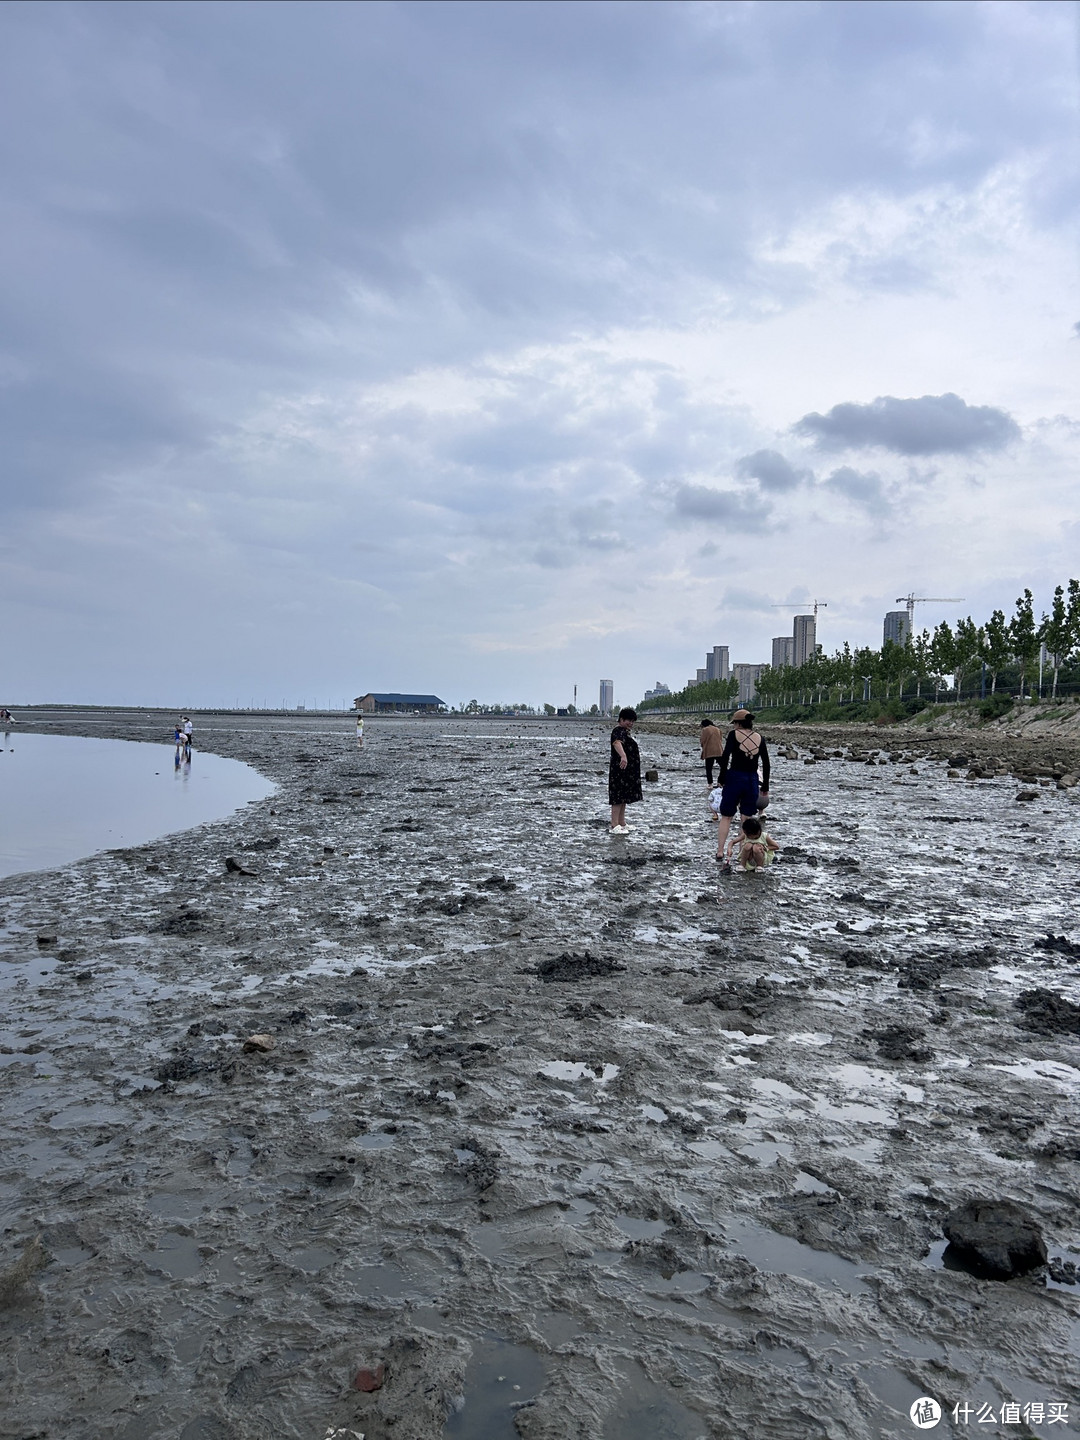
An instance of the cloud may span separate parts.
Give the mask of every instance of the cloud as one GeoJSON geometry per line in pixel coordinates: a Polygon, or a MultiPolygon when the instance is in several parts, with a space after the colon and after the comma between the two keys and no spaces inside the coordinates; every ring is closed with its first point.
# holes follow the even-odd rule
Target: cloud
{"type": "Polygon", "coordinates": [[[827,488],[865,510],[867,514],[879,518],[891,513],[891,506],[887,498],[881,477],[876,472],[860,472],[846,465],[834,471],[824,483],[827,488]]]}
{"type": "Polygon", "coordinates": [[[677,514],[684,518],[722,524],[727,528],[743,532],[759,532],[767,528],[771,515],[770,507],[755,497],[734,491],[726,491],[695,484],[684,484],[675,491],[674,507],[677,514]]]}
{"type": "Polygon", "coordinates": [[[766,491],[781,492],[793,490],[805,480],[812,479],[812,472],[805,470],[796,470],[784,456],[775,450],[764,449],[743,457],[735,464],[735,473],[741,478],[755,479],[766,491]]]}
{"type": "Polygon", "coordinates": [[[971,406],[952,392],[941,395],[905,399],[881,395],[868,405],[850,402],[835,405],[825,416],[815,411],[802,417],[793,428],[796,433],[814,440],[820,449],[829,450],[881,447],[902,455],[960,454],[988,450],[999,450],[1019,436],[1019,427],[1007,412],[991,406],[971,406]]]}

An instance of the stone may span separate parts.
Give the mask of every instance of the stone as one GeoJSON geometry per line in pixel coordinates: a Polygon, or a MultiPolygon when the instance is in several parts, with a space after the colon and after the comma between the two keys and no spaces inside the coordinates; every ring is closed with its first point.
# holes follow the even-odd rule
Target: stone
{"type": "Polygon", "coordinates": [[[225,858],[225,866],[228,873],[252,877],[256,873],[247,869],[236,859],[230,856],[225,858]]]}
{"type": "Polygon", "coordinates": [[[1067,773],[1060,776],[1057,783],[1059,789],[1068,789],[1073,788],[1078,784],[1077,776],[1071,773],[1067,773]]]}
{"type": "Polygon", "coordinates": [[[1023,803],[1034,801],[1039,797],[1037,791],[1031,790],[1025,790],[1019,792],[1016,796],[1016,802],[1023,803]]]}
{"type": "Polygon", "coordinates": [[[36,938],[37,944],[41,947],[47,947],[56,944],[58,938],[56,932],[51,930],[39,932],[36,938]]]}
{"type": "Polygon", "coordinates": [[[943,1232],[949,1244],[945,1257],[957,1266],[980,1278],[1006,1280],[1025,1274],[1046,1264],[1047,1250],[1038,1223],[1028,1211],[1012,1201],[975,1198],[955,1207],[943,1221],[943,1232]]]}
{"type": "Polygon", "coordinates": [[[274,1049],[275,1043],[273,1036],[267,1033],[252,1034],[244,1040],[242,1049],[247,1053],[268,1053],[274,1049]]]}
{"type": "Polygon", "coordinates": [[[382,1362],[373,1369],[367,1368],[359,1368],[353,1379],[353,1389],[367,1393],[372,1393],[382,1388],[385,1378],[385,1366],[382,1362]]]}
{"type": "Polygon", "coordinates": [[[960,778],[960,774],[958,770],[951,768],[947,770],[947,778],[953,779],[960,778]]]}
{"type": "Polygon", "coordinates": [[[657,783],[659,779],[658,771],[654,769],[650,769],[645,772],[644,778],[648,782],[653,783],[657,783]]]}

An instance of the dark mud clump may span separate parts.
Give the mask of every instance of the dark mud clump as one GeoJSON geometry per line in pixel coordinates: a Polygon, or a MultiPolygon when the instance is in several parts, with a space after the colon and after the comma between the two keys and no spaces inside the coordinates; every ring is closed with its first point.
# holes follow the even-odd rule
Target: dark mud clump
{"type": "Polygon", "coordinates": [[[749,984],[732,981],[723,982],[719,987],[694,992],[684,997],[684,1004],[693,1005],[709,1003],[722,1011],[739,1011],[754,1019],[762,1018],[771,1007],[776,997],[776,987],[763,977],[758,977],[753,983],[749,984]]]}
{"type": "Polygon", "coordinates": [[[183,909],[150,926],[151,933],[173,936],[186,937],[201,933],[205,928],[205,921],[202,914],[192,909],[183,909]]]}
{"type": "Polygon", "coordinates": [[[1065,935],[1058,935],[1048,932],[1046,936],[1035,941],[1035,948],[1049,952],[1062,954],[1071,959],[1080,959],[1080,944],[1069,941],[1065,935]]]}
{"type": "Polygon", "coordinates": [[[459,1142],[459,1149],[463,1154],[462,1164],[467,1168],[467,1172],[480,1191],[489,1189],[500,1175],[497,1163],[499,1152],[474,1138],[470,1137],[459,1142]]]}
{"type": "Polygon", "coordinates": [[[606,977],[625,970],[626,966],[606,958],[594,956],[587,951],[581,954],[567,951],[555,958],[540,962],[536,968],[536,974],[544,983],[559,982],[579,982],[588,979],[606,977]]]}
{"type": "Polygon", "coordinates": [[[898,1025],[891,1025],[881,1030],[864,1032],[865,1038],[877,1042],[879,1059],[924,1063],[932,1060],[934,1052],[930,1048],[916,1044],[925,1037],[925,1031],[917,1028],[898,1025]]]}
{"type": "Polygon", "coordinates": [[[1045,1035],[1066,1034],[1080,1034],[1080,1006],[1070,1001],[1058,993],[1042,988],[1024,990],[1016,1000],[1017,1007],[1023,1012],[1023,1019],[1019,1022],[1023,1028],[1045,1035]]]}
{"type": "Polygon", "coordinates": [[[1006,1280],[1025,1274],[1046,1264],[1047,1250],[1037,1222],[1027,1210],[1011,1201],[972,1199],[952,1210],[943,1222],[943,1233],[950,1244],[944,1257],[950,1268],[961,1268],[980,1278],[1006,1280]]]}

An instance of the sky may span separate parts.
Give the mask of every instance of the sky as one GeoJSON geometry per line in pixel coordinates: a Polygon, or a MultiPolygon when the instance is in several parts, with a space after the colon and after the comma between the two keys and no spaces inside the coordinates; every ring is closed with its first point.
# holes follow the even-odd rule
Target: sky
{"type": "Polygon", "coordinates": [[[679,689],[718,643],[737,661],[763,661],[798,609],[820,599],[819,642],[880,645],[883,617],[901,594],[962,599],[918,606],[916,625],[1010,608],[1025,585],[1041,608],[1079,566],[1078,11],[1073,3],[811,3],[498,3],[7,3],[0,8],[0,703],[338,705],[368,691],[434,692],[447,701],[593,703],[603,677],[625,705],[658,680],[679,689]]]}

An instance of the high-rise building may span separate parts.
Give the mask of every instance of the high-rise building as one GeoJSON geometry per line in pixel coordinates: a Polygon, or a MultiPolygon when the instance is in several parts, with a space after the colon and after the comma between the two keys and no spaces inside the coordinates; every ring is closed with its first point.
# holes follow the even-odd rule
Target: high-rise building
{"type": "Polygon", "coordinates": [[[887,612],[884,619],[883,636],[883,641],[901,645],[909,644],[911,637],[911,617],[906,610],[887,612]]]}
{"type": "Polygon", "coordinates": [[[665,684],[657,680],[653,689],[645,691],[644,699],[648,700],[656,698],[660,698],[671,694],[670,688],[665,684]]]}
{"type": "Polygon", "coordinates": [[[796,615],[794,619],[793,640],[793,666],[800,667],[816,654],[816,620],[813,614],[807,615],[796,615]]]}
{"type": "Polygon", "coordinates": [[[790,636],[773,637],[772,644],[772,654],[771,665],[774,670],[792,666],[794,654],[794,638],[790,636]]]}
{"type": "Polygon", "coordinates": [[[749,705],[756,694],[757,686],[760,675],[765,666],[761,664],[748,664],[738,663],[731,667],[732,675],[738,682],[738,703],[742,706],[749,705]]]}
{"type": "Polygon", "coordinates": [[[706,656],[706,679],[711,680],[726,680],[730,678],[731,673],[729,661],[729,647],[717,645],[706,656]]]}
{"type": "Polygon", "coordinates": [[[602,715],[608,715],[612,712],[614,695],[613,681],[601,679],[600,686],[599,708],[602,715]]]}
{"type": "Polygon", "coordinates": [[[698,668],[696,672],[696,684],[702,684],[706,682],[708,678],[707,668],[698,668]]]}

